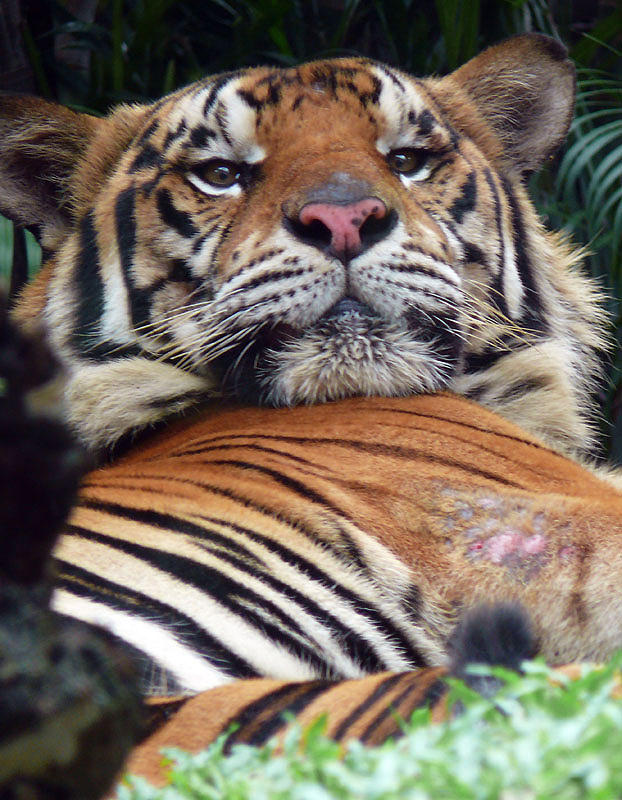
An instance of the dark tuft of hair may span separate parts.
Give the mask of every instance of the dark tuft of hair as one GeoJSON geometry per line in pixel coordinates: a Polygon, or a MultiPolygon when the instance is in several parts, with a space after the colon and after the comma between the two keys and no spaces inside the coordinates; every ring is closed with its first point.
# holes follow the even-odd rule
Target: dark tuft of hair
{"type": "Polygon", "coordinates": [[[469,611],[458,625],[449,642],[451,660],[450,674],[462,679],[472,688],[486,696],[495,693],[500,683],[494,678],[469,674],[467,667],[474,664],[482,664],[492,666],[499,666],[519,671],[523,661],[533,657],[537,651],[537,644],[528,615],[521,606],[514,604],[500,604],[479,606],[469,611]]]}

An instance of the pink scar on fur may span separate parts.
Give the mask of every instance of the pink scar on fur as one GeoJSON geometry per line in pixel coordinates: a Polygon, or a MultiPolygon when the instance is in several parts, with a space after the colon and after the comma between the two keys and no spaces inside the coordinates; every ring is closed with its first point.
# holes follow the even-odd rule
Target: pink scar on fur
{"type": "Polygon", "coordinates": [[[468,552],[473,556],[488,560],[494,564],[510,563],[516,567],[521,560],[531,560],[545,552],[547,543],[545,537],[541,534],[527,535],[517,531],[507,530],[483,540],[478,540],[471,543],[468,548],[468,552]]]}

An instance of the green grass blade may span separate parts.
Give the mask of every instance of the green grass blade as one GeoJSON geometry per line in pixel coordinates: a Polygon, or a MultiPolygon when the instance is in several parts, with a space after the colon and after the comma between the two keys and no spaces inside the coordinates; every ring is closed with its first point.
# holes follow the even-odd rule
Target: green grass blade
{"type": "Polygon", "coordinates": [[[622,120],[616,120],[597,128],[580,137],[567,151],[560,166],[558,176],[558,186],[564,191],[565,200],[569,200],[574,189],[574,185],[583,170],[595,159],[599,158],[599,154],[611,144],[619,140],[622,135],[622,120]]]}

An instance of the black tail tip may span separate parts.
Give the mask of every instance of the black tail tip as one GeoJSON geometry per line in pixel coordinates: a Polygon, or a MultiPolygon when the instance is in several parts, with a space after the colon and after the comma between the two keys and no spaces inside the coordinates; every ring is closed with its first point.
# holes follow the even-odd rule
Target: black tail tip
{"type": "Polygon", "coordinates": [[[471,664],[481,664],[504,667],[518,671],[522,662],[534,656],[537,651],[537,644],[527,612],[517,604],[481,605],[467,612],[457,627],[449,643],[449,647],[452,660],[451,674],[464,679],[471,685],[477,682],[472,680],[473,676],[467,674],[466,667],[471,664]]]}

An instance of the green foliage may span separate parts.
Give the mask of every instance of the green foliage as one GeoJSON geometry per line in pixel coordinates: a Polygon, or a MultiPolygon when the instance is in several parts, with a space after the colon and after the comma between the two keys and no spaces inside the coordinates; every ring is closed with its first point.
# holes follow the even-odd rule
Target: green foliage
{"type": "Polygon", "coordinates": [[[141,779],[129,778],[119,792],[119,800],[281,800],[404,800],[437,800],[441,798],[472,800],[530,800],[554,798],[558,800],[602,800],[622,796],[622,702],[610,696],[622,658],[616,658],[604,669],[586,668],[582,677],[573,682],[538,662],[527,662],[524,677],[501,669],[481,670],[506,682],[494,699],[485,699],[458,681],[452,682],[451,704],[459,701],[463,710],[446,723],[431,726],[427,709],[418,710],[406,725],[404,737],[377,748],[366,748],[356,741],[349,744],[343,754],[340,747],[322,736],[320,722],[303,732],[297,726],[289,730],[282,753],[276,753],[274,743],[260,749],[237,744],[228,757],[222,754],[223,739],[196,756],[174,750],[167,753],[173,761],[171,787],[157,790],[141,779]]]}
{"type": "Polygon", "coordinates": [[[13,248],[13,235],[12,224],[4,218],[0,216],[0,291],[7,289],[10,281],[10,270],[13,248]]]}

